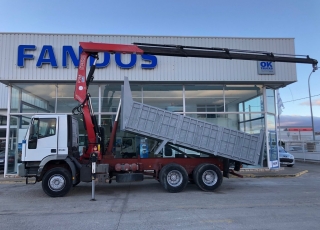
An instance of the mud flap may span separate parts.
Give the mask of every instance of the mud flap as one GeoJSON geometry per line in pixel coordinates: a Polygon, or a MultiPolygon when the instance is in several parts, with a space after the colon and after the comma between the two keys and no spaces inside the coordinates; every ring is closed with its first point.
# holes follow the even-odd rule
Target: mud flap
{"type": "Polygon", "coordinates": [[[80,169],[80,181],[85,182],[91,182],[92,180],[92,172],[91,167],[90,167],[83,165],[80,169]]]}
{"type": "Polygon", "coordinates": [[[235,161],[234,171],[240,171],[240,169],[242,166],[241,162],[237,161],[235,161]]]}
{"type": "Polygon", "coordinates": [[[229,168],[230,166],[229,159],[225,158],[223,160],[223,177],[229,178],[229,168]]]}

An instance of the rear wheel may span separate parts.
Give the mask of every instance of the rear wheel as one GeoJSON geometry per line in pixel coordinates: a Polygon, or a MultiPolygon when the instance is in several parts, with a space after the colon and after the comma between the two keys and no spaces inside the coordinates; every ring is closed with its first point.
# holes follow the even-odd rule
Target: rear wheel
{"type": "Polygon", "coordinates": [[[161,184],[167,192],[176,193],[181,192],[186,186],[188,182],[188,176],[187,172],[183,166],[173,163],[166,165],[161,169],[159,176],[159,179],[161,184]]]}
{"type": "Polygon", "coordinates": [[[48,196],[55,197],[61,197],[67,194],[72,186],[71,174],[70,173],[67,169],[61,167],[57,167],[52,169],[45,173],[45,174],[42,180],[42,186],[43,190],[48,196]]]}
{"type": "Polygon", "coordinates": [[[193,174],[194,180],[196,184],[201,190],[206,191],[213,191],[218,188],[221,184],[223,180],[223,177],[220,169],[216,166],[212,164],[202,164],[198,166],[194,170],[193,174]]]}

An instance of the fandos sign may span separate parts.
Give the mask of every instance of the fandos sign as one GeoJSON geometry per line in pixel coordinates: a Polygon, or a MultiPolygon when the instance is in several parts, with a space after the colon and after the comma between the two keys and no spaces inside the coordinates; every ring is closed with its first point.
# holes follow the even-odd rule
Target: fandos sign
{"type": "MultiPolygon", "coordinates": [[[[18,51],[17,66],[21,67],[25,67],[25,62],[29,60],[36,60],[36,66],[40,68],[45,64],[50,65],[55,68],[61,67],[68,68],[68,59],[70,59],[75,68],[79,66],[79,59],[76,54],[72,46],[63,46],[62,49],[62,58],[61,56],[62,63],[58,63],[56,54],[52,45],[44,45],[41,49],[40,55],[37,57],[32,53],[38,48],[34,45],[18,45],[18,51]]],[[[115,53],[114,60],[117,66],[123,69],[128,69],[132,68],[136,65],[137,59],[137,54],[126,54],[130,56],[130,60],[128,63],[124,63],[121,58],[122,54],[120,53],[115,53]]],[[[140,67],[143,69],[154,69],[157,65],[157,57],[152,55],[141,55],[142,62],[140,67]]],[[[102,56],[100,53],[100,62],[96,63],[96,68],[104,68],[108,66],[111,60],[111,53],[105,52],[102,56]]],[[[92,65],[94,61],[94,57],[90,57],[90,65],[92,65]]],[[[82,49],[79,45],[79,55],[82,51],[82,49]]]]}

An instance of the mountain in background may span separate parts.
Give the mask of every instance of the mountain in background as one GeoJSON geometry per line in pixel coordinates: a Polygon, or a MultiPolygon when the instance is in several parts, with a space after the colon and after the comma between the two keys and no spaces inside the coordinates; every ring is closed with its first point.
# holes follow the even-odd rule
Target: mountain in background
{"type": "MultiPolygon", "coordinates": [[[[280,126],[293,126],[302,127],[300,126],[308,127],[312,127],[311,117],[309,116],[295,116],[285,115],[281,115],[280,118],[280,126]]],[[[313,117],[314,121],[314,126],[315,132],[320,132],[320,117],[315,117],[315,116],[313,117]]]]}

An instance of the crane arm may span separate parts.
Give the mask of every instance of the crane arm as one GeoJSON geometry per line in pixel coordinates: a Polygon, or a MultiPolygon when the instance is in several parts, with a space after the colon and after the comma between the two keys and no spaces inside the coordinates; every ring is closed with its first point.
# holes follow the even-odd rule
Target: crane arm
{"type": "Polygon", "coordinates": [[[133,45],[129,45],[113,44],[102,43],[80,42],[80,46],[82,47],[85,52],[92,52],[129,53],[146,54],[164,56],[192,57],[204,58],[227,59],[247,60],[281,62],[294,63],[312,64],[315,68],[319,62],[315,59],[311,59],[308,55],[279,54],[265,51],[258,51],[244,50],[223,48],[211,47],[184,46],[180,45],[166,45],[143,43],[133,43],[133,45]]]}
{"type": "Polygon", "coordinates": [[[263,51],[255,51],[234,49],[211,47],[181,46],[169,45],[163,45],[144,43],[134,43],[137,47],[143,50],[144,54],[150,54],[154,55],[188,57],[212,58],[221,59],[231,59],[246,60],[265,61],[278,62],[297,63],[312,64],[313,66],[317,66],[318,62],[317,60],[311,58],[307,55],[299,55],[279,54],[263,51]]]}
{"type": "MultiPolygon", "coordinates": [[[[306,55],[298,55],[278,54],[270,52],[258,51],[241,50],[224,48],[210,47],[182,46],[183,45],[166,45],[143,43],[135,43],[132,45],[100,43],[84,42],[79,42],[83,50],[80,57],[75,89],[74,98],[81,104],[73,110],[74,114],[77,111],[83,114],[84,124],[87,131],[89,147],[83,157],[89,158],[91,153],[96,150],[96,146],[101,142],[101,135],[92,109],[90,95],[88,92],[89,83],[93,80],[93,75],[98,57],[98,52],[121,53],[125,53],[129,54],[133,53],[140,54],[147,54],[163,56],[192,57],[204,58],[227,59],[266,61],[276,62],[297,63],[312,64],[313,70],[317,69],[318,61],[306,55]],[[87,60],[89,56],[95,56],[95,62],[91,67],[88,76],[86,77],[87,60]]],[[[97,158],[101,160],[101,150],[97,158]]]]}

